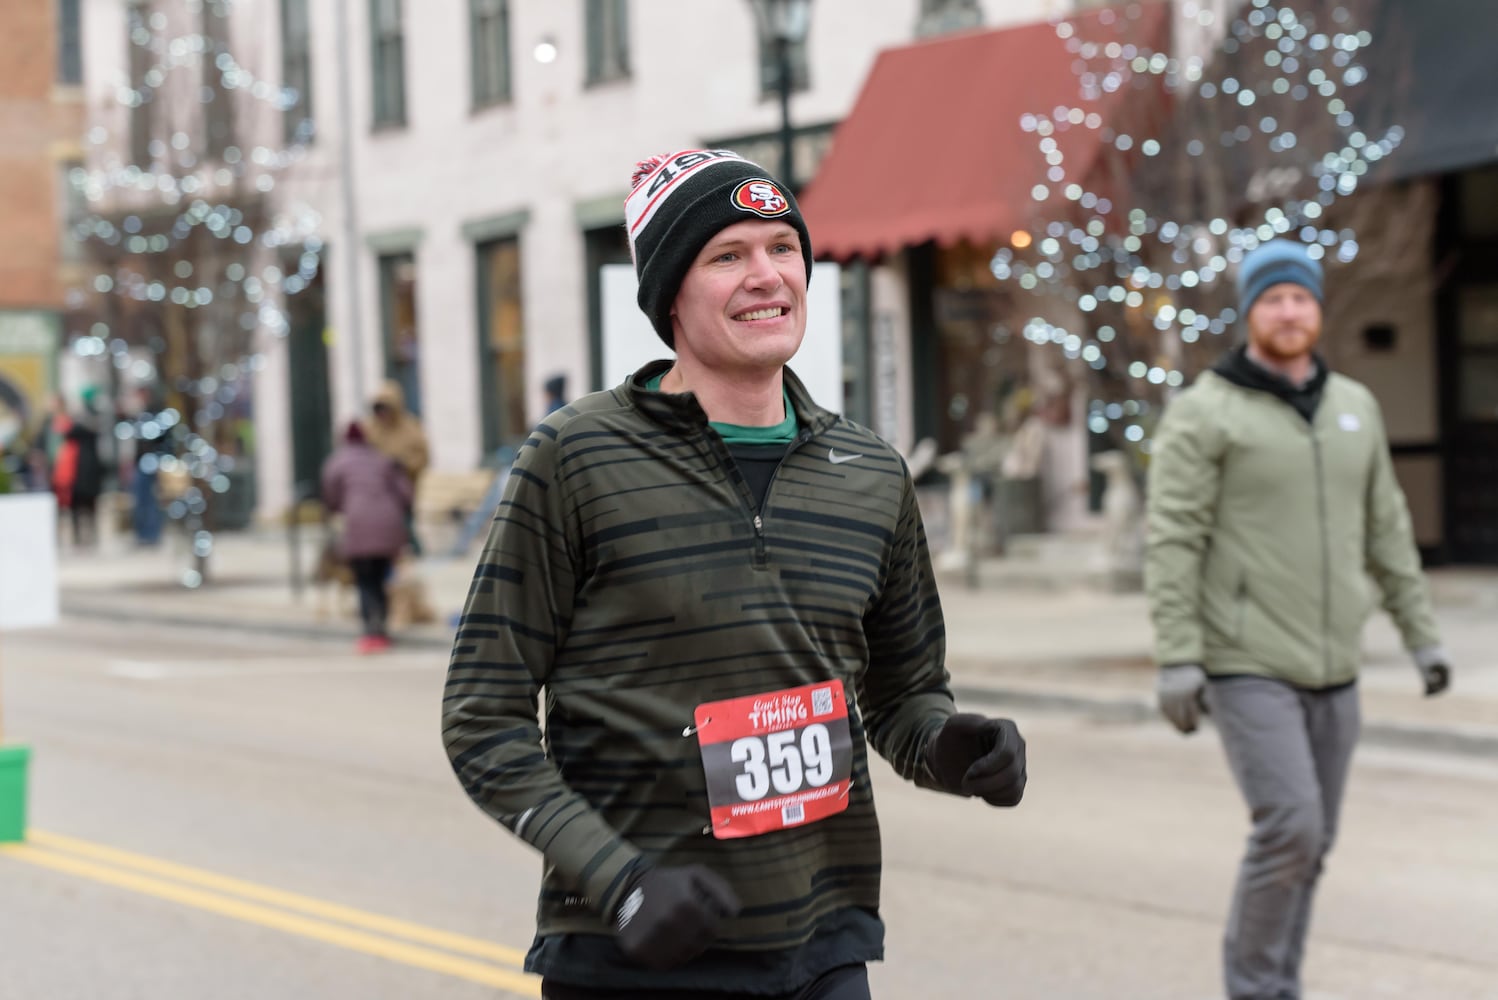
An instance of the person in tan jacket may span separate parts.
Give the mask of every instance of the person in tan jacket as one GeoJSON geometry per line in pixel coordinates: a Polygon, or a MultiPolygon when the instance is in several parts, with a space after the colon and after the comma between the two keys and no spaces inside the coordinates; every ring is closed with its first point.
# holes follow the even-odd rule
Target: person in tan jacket
{"type": "MultiPolygon", "coordinates": [[[[419,419],[406,409],[404,393],[398,381],[386,379],[372,398],[370,415],[362,421],[362,428],[367,442],[379,452],[394,460],[406,473],[414,497],[421,474],[429,465],[429,451],[427,437],[419,419]]],[[[421,549],[408,513],[407,519],[412,550],[420,555],[421,549]]]]}
{"type": "Polygon", "coordinates": [[[375,448],[400,464],[414,485],[429,463],[429,454],[427,438],[419,419],[406,409],[404,393],[398,382],[388,378],[383,382],[371,401],[371,414],[362,422],[367,441],[375,448]]]}

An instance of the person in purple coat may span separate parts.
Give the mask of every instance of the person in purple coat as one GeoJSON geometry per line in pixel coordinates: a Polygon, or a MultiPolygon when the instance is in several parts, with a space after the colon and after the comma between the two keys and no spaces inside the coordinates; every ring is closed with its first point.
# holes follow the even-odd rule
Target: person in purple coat
{"type": "Polygon", "coordinates": [[[386,585],[394,560],[409,539],[405,518],[413,500],[412,482],[399,464],[369,444],[358,421],[349,424],[342,443],[326,461],[321,474],[322,496],[328,511],[343,514],[343,528],[339,542],[339,552],[352,568],[358,589],[363,631],[356,648],[362,653],[378,652],[390,648],[386,625],[388,603],[386,585]]]}

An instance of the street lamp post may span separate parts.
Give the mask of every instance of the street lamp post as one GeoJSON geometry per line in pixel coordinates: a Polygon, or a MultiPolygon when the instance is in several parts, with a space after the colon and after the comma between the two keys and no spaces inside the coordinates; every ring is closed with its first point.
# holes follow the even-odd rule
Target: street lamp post
{"type": "Polygon", "coordinates": [[[790,115],[790,99],[792,88],[790,57],[791,47],[804,41],[809,28],[810,0],[751,0],[759,27],[761,39],[773,45],[776,63],[776,78],[781,114],[780,129],[781,163],[779,180],[790,190],[796,187],[794,164],[794,140],[790,115]]]}

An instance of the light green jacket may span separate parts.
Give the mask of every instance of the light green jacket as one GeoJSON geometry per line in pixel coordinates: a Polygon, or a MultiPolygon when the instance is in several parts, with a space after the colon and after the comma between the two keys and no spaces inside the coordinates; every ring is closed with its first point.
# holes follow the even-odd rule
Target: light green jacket
{"type": "Polygon", "coordinates": [[[1440,644],[1404,497],[1394,475],[1380,410],[1369,390],[1349,378],[1330,374],[1312,424],[1274,394],[1240,386],[1210,371],[1168,405],[1158,430],[1149,476],[1146,583],[1156,634],[1156,658],[1161,665],[1200,663],[1212,675],[1247,674],[1275,677],[1311,690],[1347,683],[1357,676],[1362,629],[1378,594],[1411,650],[1440,644]]]}

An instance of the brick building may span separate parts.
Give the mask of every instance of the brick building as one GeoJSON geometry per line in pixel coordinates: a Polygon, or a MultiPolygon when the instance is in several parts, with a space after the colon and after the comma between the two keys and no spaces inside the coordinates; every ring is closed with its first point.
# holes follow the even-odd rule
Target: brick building
{"type": "Polygon", "coordinates": [[[66,237],[64,221],[70,209],[66,174],[81,157],[84,115],[78,0],[11,0],[6,6],[6,29],[0,37],[0,135],[0,287],[0,448],[34,425],[57,384],[57,353],[74,249],[66,237]]]}

